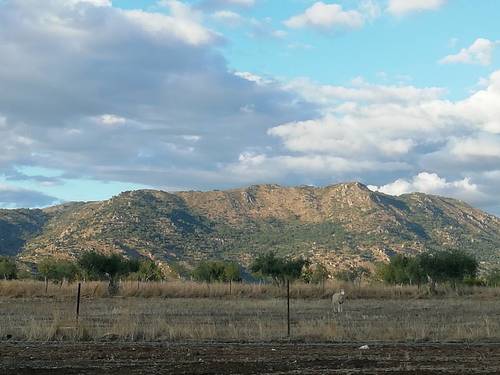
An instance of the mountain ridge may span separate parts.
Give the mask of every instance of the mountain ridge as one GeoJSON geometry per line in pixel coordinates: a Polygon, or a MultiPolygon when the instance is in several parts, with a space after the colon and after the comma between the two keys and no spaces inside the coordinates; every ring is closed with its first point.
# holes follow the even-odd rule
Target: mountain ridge
{"type": "Polygon", "coordinates": [[[285,187],[273,184],[252,185],[244,188],[227,190],[168,192],[149,189],[124,192],[108,200],[91,202],[73,202],[42,209],[0,210],[0,254],[15,255],[23,262],[35,263],[48,256],[70,259],[78,257],[83,251],[120,252],[130,256],[147,256],[171,266],[191,267],[200,260],[222,258],[234,260],[247,266],[256,255],[269,250],[285,255],[309,257],[313,262],[321,262],[331,269],[369,266],[375,262],[386,261],[395,253],[413,254],[443,248],[460,248],[475,254],[485,264],[500,263],[500,219],[455,199],[419,193],[407,194],[397,197],[373,191],[357,181],[321,187],[301,186],[285,187]]]}

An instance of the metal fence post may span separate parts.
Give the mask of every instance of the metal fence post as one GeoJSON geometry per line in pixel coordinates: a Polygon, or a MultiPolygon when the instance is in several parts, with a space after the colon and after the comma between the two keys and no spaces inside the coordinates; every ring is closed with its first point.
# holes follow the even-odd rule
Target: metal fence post
{"type": "Polygon", "coordinates": [[[290,310],[290,282],[291,281],[287,280],[287,335],[289,339],[291,335],[290,310]]]}
{"type": "Polygon", "coordinates": [[[76,316],[76,320],[80,319],[79,318],[80,306],[81,288],[81,284],[79,281],[78,285],[77,298],[76,316]]]}

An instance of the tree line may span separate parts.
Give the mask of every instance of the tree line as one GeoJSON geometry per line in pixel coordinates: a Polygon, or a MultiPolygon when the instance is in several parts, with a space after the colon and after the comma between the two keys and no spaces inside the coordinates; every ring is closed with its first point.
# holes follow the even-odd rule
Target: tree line
{"type": "MultiPolygon", "coordinates": [[[[332,274],[321,264],[313,264],[307,259],[301,258],[281,257],[272,252],[258,255],[250,265],[251,278],[271,282],[282,286],[288,281],[299,280],[306,283],[320,283],[330,278],[353,283],[359,282],[363,279],[372,279],[382,281],[388,284],[409,284],[420,285],[429,281],[438,282],[447,282],[473,285],[500,286],[500,268],[492,269],[479,277],[479,264],[473,256],[462,251],[450,251],[446,250],[420,254],[416,256],[398,255],[393,256],[388,263],[378,265],[373,273],[366,268],[360,267],[348,270],[341,270],[332,274]]],[[[79,279],[109,281],[111,288],[116,288],[116,281],[120,278],[131,280],[158,281],[166,278],[164,273],[157,263],[148,258],[138,259],[130,259],[118,254],[107,255],[92,251],[85,253],[75,261],[47,258],[40,261],[36,267],[35,277],[55,282],[72,281],[79,279]]],[[[186,276],[196,281],[209,283],[216,282],[237,282],[243,280],[243,268],[238,263],[229,261],[202,261],[186,276]]],[[[21,274],[14,259],[7,257],[0,257],[0,277],[4,279],[17,279],[21,274]]]]}
{"type": "MultiPolygon", "coordinates": [[[[105,280],[115,279],[119,277],[126,277],[132,280],[155,281],[161,280],[164,276],[158,265],[150,259],[128,259],[118,254],[107,255],[92,251],[84,253],[81,257],[74,261],[50,258],[46,258],[40,261],[36,266],[36,270],[33,276],[40,279],[44,279],[55,282],[62,282],[62,280],[73,281],[80,279],[100,281],[105,280]]],[[[19,277],[21,273],[14,259],[7,257],[0,257],[0,277],[7,279],[15,279],[19,277]]]]}
{"type": "Polygon", "coordinates": [[[488,285],[498,285],[500,281],[497,270],[489,271],[482,280],[478,278],[479,268],[479,264],[475,257],[461,250],[448,250],[442,251],[423,253],[414,256],[396,255],[391,258],[389,263],[380,265],[376,273],[378,277],[385,282],[391,284],[411,284],[420,285],[429,281],[436,282],[449,282],[453,284],[488,285]]]}

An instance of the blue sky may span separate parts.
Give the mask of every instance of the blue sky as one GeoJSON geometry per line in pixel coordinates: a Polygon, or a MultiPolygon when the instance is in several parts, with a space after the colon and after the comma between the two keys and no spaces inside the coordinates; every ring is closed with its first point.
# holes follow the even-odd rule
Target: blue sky
{"type": "Polygon", "coordinates": [[[175,1],[115,0],[2,0],[0,4],[0,137],[4,156],[0,157],[0,207],[39,207],[65,201],[104,199],[129,189],[199,190],[220,189],[262,183],[322,185],[357,180],[386,193],[395,195],[415,191],[445,195],[461,199],[495,214],[500,214],[500,105],[500,30],[496,15],[500,14],[500,2],[459,0],[349,0],[342,1],[210,0],[175,1]]]}

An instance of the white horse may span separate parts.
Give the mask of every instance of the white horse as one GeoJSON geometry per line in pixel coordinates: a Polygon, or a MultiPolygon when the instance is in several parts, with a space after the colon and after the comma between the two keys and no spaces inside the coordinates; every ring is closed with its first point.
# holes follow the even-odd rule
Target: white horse
{"type": "Polygon", "coordinates": [[[343,306],[345,293],[343,289],[341,289],[340,292],[332,294],[332,304],[333,312],[341,313],[343,310],[343,306]]]}

